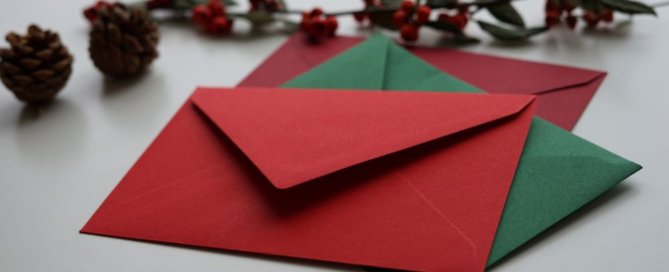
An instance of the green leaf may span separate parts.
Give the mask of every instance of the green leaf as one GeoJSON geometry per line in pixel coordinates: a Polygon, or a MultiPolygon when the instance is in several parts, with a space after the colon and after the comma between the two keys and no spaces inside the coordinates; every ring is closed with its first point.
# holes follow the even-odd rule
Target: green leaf
{"type": "Polygon", "coordinates": [[[187,0],[174,0],[173,3],[173,8],[177,10],[190,10],[195,6],[199,4],[200,3],[192,3],[195,1],[187,0]]]}
{"type": "Polygon", "coordinates": [[[505,41],[513,41],[524,40],[532,36],[546,31],[548,29],[545,27],[523,28],[507,28],[492,24],[482,21],[476,21],[482,29],[497,39],[505,41]]]}
{"type": "Polygon", "coordinates": [[[628,14],[651,14],[657,16],[656,12],[655,12],[654,8],[642,3],[633,1],[625,0],[602,0],[602,3],[608,6],[617,11],[628,14]]]}
{"type": "Polygon", "coordinates": [[[479,39],[465,35],[456,35],[453,40],[454,44],[459,45],[466,45],[477,44],[481,42],[479,39]]]}
{"type": "Polygon", "coordinates": [[[497,19],[502,22],[510,24],[516,26],[524,27],[525,25],[524,20],[515,8],[508,2],[504,2],[488,6],[487,7],[488,11],[497,19]]]}
{"type": "Polygon", "coordinates": [[[425,25],[432,28],[437,30],[449,32],[457,34],[462,34],[463,32],[456,26],[452,24],[446,22],[438,21],[430,21],[425,24],[425,25]]]}
{"type": "Polygon", "coordinates": [[[274,17],[270,14],[264,11],[250,11],[243,17],[248,20],[254,25],[256,26],[263,25],[271,23],[275,21],[274,17]]]}
{"type": "MultiPolygon", "coordinates": [[[[175,10],[187,11],[192,9],[196,6],[201,5],[205,5],[210,1],[206,0],[173,0],[173,5],[172,5],[175,10]]],[[[222,3],[226,6],[235,6],[236,4],[235,0],[221,0],[221,4],[222,3]]]]}
{"type": "Polygon", "coordinates": [[[280,19],[284,26],[284,30],[289,33],[295,32],[299,30],[299,23],[294,22],[286,19],[280,19]]]}
{"type": "Polygon", "coordinates": [[[393,16],[395,12],[396,11],[390,10],[387,11],[383,10],[384,11],[379,11],[369,12],[368,15],[369,18],[372,23],[381,27],[392,30],[396,30],[399,29],[395,25],[393,21],[393,16]]]}
{"type": "Polygon", "coordinates": [[[456,3],[457,5],[457,0],[427,0],[426,4],[431,7],[439,7],[454,6],[456,3]]]}

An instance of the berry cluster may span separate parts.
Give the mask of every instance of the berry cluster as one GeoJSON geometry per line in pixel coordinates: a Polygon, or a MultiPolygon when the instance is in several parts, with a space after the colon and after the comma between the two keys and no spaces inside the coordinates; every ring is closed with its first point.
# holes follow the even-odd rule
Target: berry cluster
{"type": "Polygon", "coordinates": [[[273,12],[271,11],[276,11],[280,10],[284,8],[280,2],[276,0],[250,0],[250,10],[252,11],[256,11],[263,10],[273,12]]]}
{"type": "Polygon", "coordinates": [[[590,28],[592,28],[596,27],[599,23],[601,21],[608,23],[611,23],[613,20],[613,10],[609,8],[605,7],[598,10],[599,11],[590,10],[586,11],[583,15],[582,18],[590,28]]]}
{"type": "Polygon", "coordinates": [[[218,0],[211,0],[205,5],[197,5],[192,10],[192,17],[194,22],[201,27],[208,33],[216,35],[230,34],[234,21],[227,17],[225,6],[218,0]]]}
{"type": "Polygon", "coordinates": [[[414,2],[410,0],[404,0],[399,9],[393,14],[393,23],[399,28],[402,39],[408,42],[412,42],[418,40],[420,26],[428,22],[431,11],[431,8],[426,5],[416,6],[414,2]]]}
{"type": "Polygon", "coordinates": [[[109,8],[115,5],[114,4],[114,3],[104,1],[100,0],[101,1],[98,1],[93,5],[85,9],[84,8],[83,14],[86,19],[91,23],[92,23],[97,19],[99,11],[103,8],[109,8]]]}
{"type": "Polygon", "coordinates": [[[466,26],[469,20],[468,16],[469,16],[468,10],[469,11],[468,7],[464,7],[459,9],[455,15],[451,15],[447,13],[443,13],[439,14],[438,19],[438,21],[450,24],[455,26],[459,29],[463,31],[466,26]]]}
{"type": "MultiPolygon", "coordinates": [[[[354,19],[359,23],[361,24],[368,20],[369,20],[369,14],[364,9],[363,11],[355,12],[353,14],[354,19]]],[[[377,7],[381,7],[382,3],[378,0],[364,0],[365,8],[365,9],[377,7]]]]}
{"type": "MultiPolygon", "coordinates": [[[[572,12],[577,8],[578,4],[577,0],[547,0],[545,8],[545,23],[548,28],[552,27],[558,24],[563,18],[570,29],[574,29],[578,23],[578,19],[572,12]]],[[[596,6],[596,8],[589,10],[584,10],[582,17],[583,20],[589,28],[593,28],[597,26],[600,21],[609,22],[613,22],[613,10],[605,6],[596,6]]]]}
{"type": "Polygon", "coordinates": [[[302,19],[300,23],[300,30],[306,33],[310,40],[317,41],[326,36],[331,37],[335,35],[336,30],[338,27],[338,23],[335,16],[325,16],[321,8],[315,8],[309,12],[304,12],[302,15],[302,19]]]}

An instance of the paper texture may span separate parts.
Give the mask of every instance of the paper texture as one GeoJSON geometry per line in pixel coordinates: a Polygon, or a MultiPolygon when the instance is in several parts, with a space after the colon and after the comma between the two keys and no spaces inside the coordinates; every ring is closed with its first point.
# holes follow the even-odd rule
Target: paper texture
{"type": "MultiPolygon", "coordinates": [[[[539,118],[534,118],[525,146],[488,261],[489,265],[496,262],[517,248],[640,169],[639,165],[620,157],[539,118]]],[[[451,92],[483,92],[477,88],[445,74],[398,46],[381,35],[374,35],[364,42],[283,85],[289,87],[334,88],[362,88],[367,89],[440,91],[451,92]]]]}

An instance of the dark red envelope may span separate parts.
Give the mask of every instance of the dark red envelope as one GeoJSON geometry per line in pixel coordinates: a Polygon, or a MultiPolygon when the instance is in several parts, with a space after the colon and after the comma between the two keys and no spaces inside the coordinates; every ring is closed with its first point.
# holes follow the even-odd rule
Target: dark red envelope
{"type": "MultiPolygon", "coordinates": [[[[490,93],[528,94],[537,95],[537,115],[567,130],[572,130],[605,77],[605,72],[527,61],[469,53],[457,50],[413,47],[406,48],[425,61],[447,73],[470,83],[490,93]]],[[[336,37],[315,45],[305,42],[302,33],[296,33],[263,63],[238,85],[243,86],[276,87],[325,61],[362,41],[364,39],[349,37],[336,37]]]]}
{"type": "Polygon", "coordinates": [[[427,92],[390,92],[329,90],[253,89],[234,91],[227,89],[200,88],[184,105],[99,208],[81,231],[85,233],[194,246],[319,260],[357,265],[418,271],[483,271],[534,112],[534,97],[518,95],[492,95],[427,92]]]}

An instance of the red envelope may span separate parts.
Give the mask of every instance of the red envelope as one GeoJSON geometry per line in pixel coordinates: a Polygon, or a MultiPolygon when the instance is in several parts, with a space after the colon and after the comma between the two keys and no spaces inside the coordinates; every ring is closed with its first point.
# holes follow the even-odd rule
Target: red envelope
{"type": "Polygon", "coordinates": [[[85,233],[152,241],[394,269],[429,271],[483,271],[534,111],[534,97],[519,95],[489,95],[430,92],[406,92],[249,89],[242,91],[200,88],[178,112],[82,229],[85,233]]]}
{"type": "MultiPolygon", "coordinates": [[[[456,50],[416,47],[406,48],[425,61],[445,72],[472,84],[490,93],[532,94],[537,96],[537,115],[567,130],[572,130],[605,77],[605,72],[563,66],[469,53],[456,50]]],[[[344,37],[335,37],[315,46],[304,41],[303,34],[297,33],[289,38],[284,44],[253,72],[241,82],[239,86],[250,86],[271,87],[278,86],[312,68],[362,41],[362,38],[344,37]]]]}

